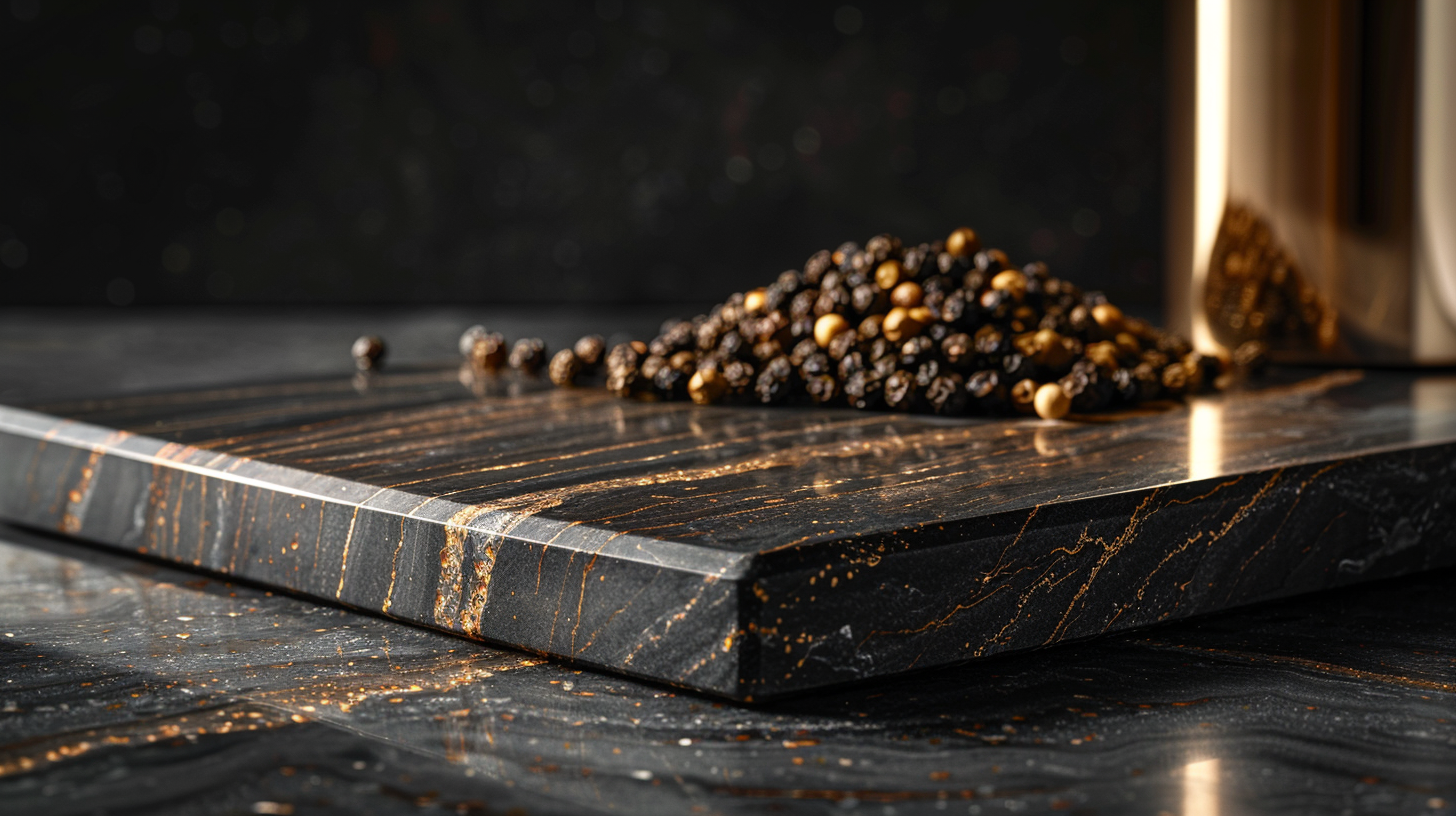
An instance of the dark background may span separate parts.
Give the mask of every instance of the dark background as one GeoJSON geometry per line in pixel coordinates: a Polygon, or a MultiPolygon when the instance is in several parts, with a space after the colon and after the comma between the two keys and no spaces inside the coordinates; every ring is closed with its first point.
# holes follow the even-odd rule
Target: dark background
{"type": "Polygon", "coordinates": [[[1161,298],[1164,8],[1156,3],[648,2],[297,2],[121,3],[2,0],[0,39],[0,305],[705,303],[765,282],[818,249],[888,231],[918,243],[966,223],[1019,260],[1045,258],[1057,272],[1135,308],[1156,308],[1161,298]]]}

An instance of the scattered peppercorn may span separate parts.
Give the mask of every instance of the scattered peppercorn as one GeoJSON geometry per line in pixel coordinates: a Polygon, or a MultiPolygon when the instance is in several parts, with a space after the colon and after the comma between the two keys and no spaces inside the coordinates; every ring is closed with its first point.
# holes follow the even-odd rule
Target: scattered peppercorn
{"type": "Polygon", "coordinates": [[[364,335],[355,340],[351,348],[351,353],[358,371],[368,371],[379,367],[386,353],[386,348],[382,339],[372,335],[364,335]]]}
{"type": "Polygon", "coordinates": [[[509,363],[512,368],[527,374],[535,374],[545,365],[547,350],[545,345],[541,340],[534,338],[522,338],[515,343],[509,355],[509,363]]]}
{"type": "Polygon", "coordinates": [[[561,349],[551,359],[548,371],[550,380],[557,386],[566,387],[573,386],[582,369],[581,361],[573,349],[561,349]]]}

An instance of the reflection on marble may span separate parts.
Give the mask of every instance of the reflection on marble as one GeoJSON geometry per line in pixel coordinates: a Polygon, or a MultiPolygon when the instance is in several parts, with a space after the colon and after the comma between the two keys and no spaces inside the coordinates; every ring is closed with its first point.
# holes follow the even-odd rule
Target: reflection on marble
{"type": "Polygon", "coordinates": [[[14,529],[0,527],[0,798],[7,812],[500,813],[1082,813],[1087,814],[1442,813],[1456,806],[1456,602],[1450,570],[1379,582],[1146,630],[818,693],[770,705],[742,706],[592,672],[242,585],[229,584],[14,529]]]}
{"type": "Polygon", "coordinates": [[[135,396],[0,411],[0,516],[486,640],[736,698],[757,699],[1110,632],[1317,589],[1456,563],[1448,532],[1456,521],[1456,398],[1442,380],[1391,372],[1296,372],[1260,388],[1142,413],[1077,422],[957,420],[829,410],[778,410],[621,402],[596,389],[554,390],[508,378],[472,393],[451,370],[426,369],[373,376],[362,386],[345,378],[135,396]]]}

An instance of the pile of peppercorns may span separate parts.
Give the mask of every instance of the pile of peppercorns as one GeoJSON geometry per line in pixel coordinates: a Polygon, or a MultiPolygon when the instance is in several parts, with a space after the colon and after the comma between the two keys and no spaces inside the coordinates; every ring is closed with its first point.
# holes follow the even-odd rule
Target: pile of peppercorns
{"type": "Polygon", "coordinates": [[[1001,249],[983,249],[973,229],[960,228],[943,241],[909,247],[887,234],[812,255],[801,270],[785,270],[770,286],[737,295],[692,320],[669,320],[651,342],[632,341],[607,350],[601,337],[589,336],[549,358],[540,340],[525,339],[508,348],[507,338],[475,325],[461,336],[460,351],[475,369],[487,372],[508,365],[528,374],[547,368],[552,382],[564,387],[603,377],[607,389],[622,397],[666,400],[690,398],[697,403],[807,404],[925,412],[947,415],[1033,413],[1049,419],[1180,396],[1210,388],[1223,369],[1220,360],[1193,352],[1187,341],[1124,314],[1104,297],[1051,276],[1044,262],[1015,267],[1001,249]]]}

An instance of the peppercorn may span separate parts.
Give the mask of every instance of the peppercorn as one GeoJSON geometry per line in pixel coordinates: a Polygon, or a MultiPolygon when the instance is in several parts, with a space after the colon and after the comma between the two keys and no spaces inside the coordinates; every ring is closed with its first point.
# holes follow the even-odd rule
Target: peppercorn
{"type": "Polygon", "coordinates": [[[640,358],[637,350],[629,343],[622,343],[613,347],[606,357],[606,364],[609,374],[629,370],[636,369],[640,358]]]}
{"type": "Polygon", "coordinates": [[[886,378],[884,388],[884,397],[886,406],[893,410],[907,411],[912,409],[918,401],[919,396],[916,390],[914,374],[904,370],[896,370],[886,378]]]}
{"type": "Polygon", "coordinates": [[[845,380],[844,391],[846,396],[853,407],[863,410],[876,410],[884,405],[884,396],[883,392],[884,378],[872,369],[853,373],[845,380]]]}
{"type": "Polygon", "coordinates": [[[484,371],[495,371],[507,363],[509,354],[506,338],[498,332],[487,332],[482,335],[475,337],[470,356],[471,363],[477,369],[484,371]]]}
{"type": "Polygon", "coordinates": [[[838,360],[843,358],[859,345],[859,339],[857,333],[853,331],[845,330],[834,335],[826,349],[831,359],[838,360]]]}
{"type": "Polygon", "coordinates": [[[477,340],[485,336],[487,331],[483,325],[472,325],[465,330],[461,335],[458,342],[459,351],[461,356],[467,359],[471,357],[474,346],[477,340]]]}
{"type": "Polygon", "coordinates": [[[536,374],[546,363],[547,348],[542,340],[535,338],[522,338],[516,342],[510,353],[509,362],[511,367],[525,374],[536,374]]]}
{"type": "Polygon", "coordinates": [[[875,272],[875,283],[883,290],[891,290],[900,283],[904,276],[904,270],[900,262],[892,259],[879,264],[875,272]]]}
{"type": "Polygon", "coordinates": [[[828,313],[821,316],[816,320],[813,331],[814,340],[820,348],[827,348],[838,334],[849,331],[849,323],[842,315],[835,313],[828,313]]]}
{"type": "Polygon", "coordinates": [[[856,314],[866,314],[883,310],[887,298],[884,291],[873,283],[867,283],[856,286],[851,292],[850,305],[856,314]]]}
{"type": "Polygon", "coordinates": [[[803,269],[804,285],[816,287],[823,275],[833,263],[829,250],[820,250],[810,257],[805,263],[803,269]]]}
{"type": "Polygon", "coordinates": [[[696,403],[702,405],[712,404],[721,401],[728,389],[728,383],[724,376],[716,370],[711,368],[700,368],[692,376],[687,385],[688,396],[696,403]]]}
{"type": "Polygon", "coordinates": [[[752,364],[743,360],[730,360],[722,366],[722,375],[729,391],[736,396],[742,396],[751,388],[757,373],[752,364]]]}
{"type": "Polygon", "coordinates": [[[992,414],[1000,413],[1006,408],[1008,396],[1006,388],[997,372],[990,370],[981,370],[972,375],[966,382],[966,390],[976,409],[983,413],[992,414]]]}
{"type": "Polygon", "coordinates": [[[907,369],[912,369],[931,357],[935,350],[935,343],[928,337],[921,336],[908,339],[901,345],[899,354],[901,366],[907,369]]]}
{"type": "Polygon", "coordinates": [[[819,350],[808,356],[798,368],[800,375],[805,379],[829,373],[834,368],[827,354],[819,350]]]}
{"type": "Polygon", "coordinates": [[[959,415],[965,412],[968,397],[961,377],[953,373],[947,373],[934,378],[926,388],[926,401],[934,413],[942,415],[959,415]]]}
{"type": "Polygon", "coordinates": [[[811,287],[799,291],[790,302],[789,311],[791,318],[798,319],[812,316],[821,290],[811,287]]]}
{"type": "Polygon", "coordinates": [[[877,314],[872,314],[861,321],[857,328],[857,334],[862,341],[871,341],[881,336],[883,324],[884,316],[877,314]]]}
{"type": "Polygon", "coordinates": [[[847,381],[854,373],[864,371],[868,365],[864,354],[859,351],[852,351],[840,358],[837,368],[837,373],[842,381],[847,381]]]}
{"type": "Polygon", "coordinates": [[[945,252],[955,257],[968,257],[974,255],[980,248],[980,243],[975,231],[967,227],[962,227],[953,231],[947,238],[945,242],[945,252]]]}
{"type": "Polygon", "coordinates": [[[369,371],[379,367],[386,353],[386,348],[383,340],[377,336],[369,335],[364,335],[355,340],[351,348],[351,353],[357,369],[361,371],[369,371]]]}
{"type": "Polygon", "coordinates": [[[625,398],[633,395],[639,375],[635,368],[623,368],[610,371],[606,381],[606,387],[608,391],[619,397],[625,398]]]}
{"type": "Polygon", "coordinates": [[[890,292],[890,301],[894,306],[908,309],[920,305],[923,295],[923,288],[915,282],[907,280],[896,285],[890,292]]]}
{"type": "Polygon", "coordinates": [[[779,356],[770,361],[758,375],[755,384],[755,395],[762,404],[776,404],[784,402],[789,396],[793,386],[793,368],[787,357],[779,356]]]}
{"type": "Polygon", "coordinates": [[[743,305],[746,312],[750,314],[758,314],[764,311],[766,299],[766,289],[756,289],[745,293],[743,305]]]}
{"type": "Polygon", "coordinates": [[[652,379],[653,386],[661,396],[667,399],[676,399],[685,396],[690,375],[680,369],[667,365],[663,365],[652,379]]]}
{"type": "Polygon", "coordinates": [[[643,359],[638,369],[643,378],[649,382],[654,381],[658,373],[663,369],[668,367],[666,359],[658,355],[654,355],[650,354],[643,359]]]}
{"type": "Polygon", "coordinates": [[[696,368],[696,356],[690,351],[684,350],[673,354],[668,359],[668,366],[680,372],[690,376],[696,368]]]}
{"type": "Polygon", "coordinates": [[[955,333],[947,336],[941,343],[941,353],[950,365],[957,368],[965,368],[971,365],[974,358],[974,351],[973,342],[970,336],[964,333],[955,333]]]}
{"type": "Polygon", "coordinates": [[[814,403],[818,405],[827,405],[836,401],[840,393],[839,384],[835,378],[827,374],[821,374],[806,378],[805,386],[806,392],[814,403]]]}
{"type": "Polygon", "coordinates": [[[1053,383],[1047,383],[1036,389],[1033,399],[1033,406],[1036,413],[1044,419],[1059,419],[1067,415],[1071,408],[1071,401],[1060,385],[1053,383]]]}
{"type": "Polygon", "coordinates": [[[976,252],[973,259],[974,266],[978,271],[992,275],[1011,266],[1008,256],[1003,251],[991,248],[976,252]]]}
{"type": "Polygon", "coordinates": [[[573,349],[561,349],[551,359],[548,371],[550,380],[558,386],[567,387],[574,385],[577,377],[581,372],[582,368],[581,361],[573,349]]]}
{"type": "Polygon", "coordinates": [[[1109,303],[1097,303],[1090,309],[1094,322],[1106,332],[1114,334],[1123,328],[1123,316],[1121,310],[1109,303]]]}
{"type": "Polygon", "coordinates": [[[605,340],[599,335],[588,335],[580,338],[574,345],[573,350],[581,366],[582,371],[586,373],[593,372],[602,362],[605,351],[605,340]]]}
{"type": "Polygon", "coordinates": [[[1007,269],[995,274],[990,281],[992,289],[1003,292],[1018,301],[1022,300],[1025,296],[1027,291],[1027,278],[1021,271],[1013,269],[1007,269]]]}
{"type": "Polygon", "coordinates": [[[923,324],[919,322],[912,317],[909,309],[902,307],[894,307],[886,314],[881,327],[883,335],[892,342],[898,342],[915,335],[923,328],[923,324]]]}
{"type": "Polygon", "coordinates": [[[1034,399],[1040,384],[1028,377],[1016,382],[1010,391],[1010,401],[1012,406],[1018,413],[1029,414],[1034,412],[1034,399]]]}

